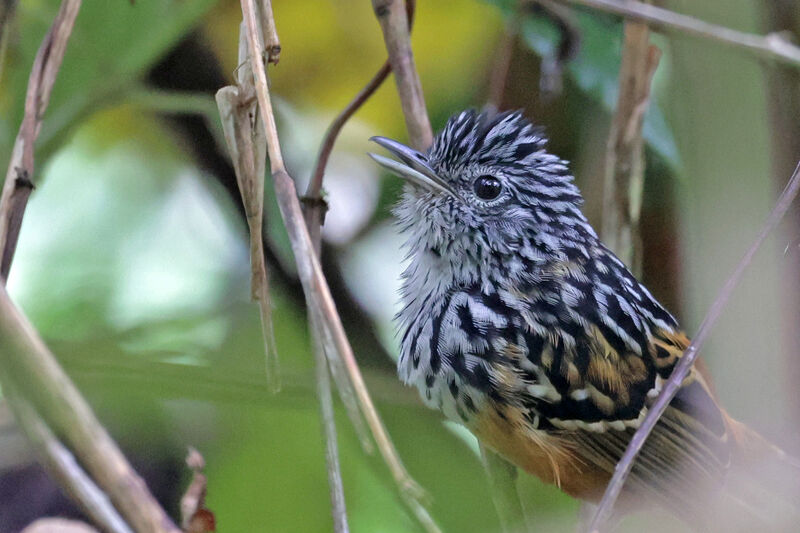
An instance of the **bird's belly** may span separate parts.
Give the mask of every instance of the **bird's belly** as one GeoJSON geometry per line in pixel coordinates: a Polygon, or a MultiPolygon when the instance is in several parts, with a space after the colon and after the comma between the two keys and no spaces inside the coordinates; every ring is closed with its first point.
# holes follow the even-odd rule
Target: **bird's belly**
{"type": "Polygon", "coordinates": [[[521,410],[510,406],[494,406],[479,413],[469,427],[480,441],[512,463],[545,482],[554,484],[569,495],[584,500],[594,502],[599,501],[610,478],[609,474],[596,466],[585,462],[571,452],[568,435],[559,435],[546,431],[532,428],[526,423],[521,410]]]}

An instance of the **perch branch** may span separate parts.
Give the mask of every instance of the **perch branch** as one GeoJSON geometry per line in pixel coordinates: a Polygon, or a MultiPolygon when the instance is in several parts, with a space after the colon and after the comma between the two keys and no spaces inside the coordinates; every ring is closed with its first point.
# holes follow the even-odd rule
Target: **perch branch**
{"type": "Polygon", "coordinates": [[[265,129],[272,176],[279,208],[287,230],[298,269],[298,273],[311,309],[319,315],[322,330],[319,337],[323,342],[326,355],[337,354],[345,366],[361,408],[381,453],[401,491],[404,500],[427,531],[439,531],[421,502],[424,492],[410,476],[403,465],[391,441],[368,393],[324,276],[303,216],[293,180],[286,171],[281,152],[270,96],[265,67],[260,52],[263,48],[259,31],[254,0],[240,0],[246,27],[251,63],[255,78],[256,93],[260,109],[260,116],[265,129]]]}
{"type": "Polygon", "coordinates": [[[635,433],[619,463],[600,503],[589,529],[590,533],[599,533],[612,513],[614,505],[631,470],[634,461],[645,441],[677,392],[698,356],[743,274],[751,262],[756,252],[769,234],[773,231],[789,208],[800,190],[800,163],[798,163],[788,183],[759,233],[720,291],[699,328],[696,335],[684,353],[665,384],[656,401],[635,433]]]}
{"type": "Polygon", "coordinates": [[[561,2],[575,4],[618,15],[631,20],[647,23],[652,30],[662,32],[677,31],[726,44],[751,54],[760,59],[773,61],[800,69],[800,48],[778,34],[771,34],[764,36],[743,32],[703,21],[696,18],[632,0],[556,0],[561,2]]]}
{"type": "MultiPolygon", "coordinates": [[[[321,257],[321,229],[328,205],[322,197],[322,188],[325,169],[336,140],[344,125],[383,83],[391,71],[391,66],[388,59],[367,84],[336,117],[327,130],[320,148],[316,164],[307,188],[303,203],[307,228],[318,257],[321,257]]],[[[322,342],[317,333],[321,331],[321,325],[316,322],[316,315],[309,309],[308,315],[313,335],[316,371],[317,393],[319,397],[323,432],[326,445],[326,461],[335,533],[341,533],[349,531],[339,458],[336,427],[333,410],[329,371],[322,342]]],[[[407,5],[409,24],[413,22],[414,0],[408,0],[407,5]]]]}
{"type": "Polygon", "coordinates": [[[34,186],[34,145],[40,130],[41,121],[47,107],[57,73],[60,67],[73,26],[81,5],[81,0],[64,0],[51,26],[37,51],[29,78],[26,96],[24,117],[15,141],[0,199],[0,279],[7,279],[17,242],[22,219],[29,197],[34,186]]]}
{"type": "Polygon", "coordinates": [[[607,143],[603,203],[602,238],[636,274],[640,274],[642,253],[639,231],[639,225],[644,177],[644,145],[642,135],[642,124],[649,101],[651,81],[659,61],[660,51],[649,43],[649,30],[646,24],[627,20],[624,26],[624,37],[619,78],[619,91],[617,105],[607,143]]]}
{"type": "MultiPolygon", "coordinates": [[[[321,229],[328,205],[322,197],[322,187],[325,169],[336,140],[344,125],[363,104],[369,99],[385,80],[392,69],[388,59],[369,82],[337,116],[327,130],[320,148],[319,154],[303,202],[306,224],[317,256],[321,257],[321,229]]],[[[330,377],[322,342],[317,333],[321,331],[321,324],[317,323],[316,315],[309,309],[308,317],[314,339],[317,391],[320,402],[323,434],[326,442],[326,463],[331,496],[332,513],[334,521],[334,529],[337,533],[349,531],[339,460],[337,439],[330,386],[330,377]]],[[[414,1],[410,0],[407,4],[409,21],[413,20],[414,1]]]]}

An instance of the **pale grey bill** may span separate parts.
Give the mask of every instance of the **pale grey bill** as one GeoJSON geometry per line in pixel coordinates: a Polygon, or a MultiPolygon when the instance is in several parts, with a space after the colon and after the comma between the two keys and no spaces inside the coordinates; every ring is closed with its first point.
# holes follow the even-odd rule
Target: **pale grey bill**
{"type": "Polygon", "coordinates": [[[419,153],[399,143],[383,137],[374,137],[370,139],[381,145],[404,162],[400,162],[374,153],[368,153],[377,163],[398,176],[414,184],[426,189],[447,194],[455,198],[459,198],[451,187],[434,173],[427,165],[422,162],[419,153]]]}

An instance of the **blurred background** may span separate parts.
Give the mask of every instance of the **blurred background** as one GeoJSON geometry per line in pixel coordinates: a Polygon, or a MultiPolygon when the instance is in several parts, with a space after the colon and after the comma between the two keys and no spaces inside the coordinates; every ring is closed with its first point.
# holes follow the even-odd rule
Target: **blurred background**
{"type": "MultiPolygon", "coordinates": [[[[240,3],[231,0],[120,0],[83,3],[36,149],[37,187],[28,206],[8,289],[152,488],[173,516],[189,476],[183,462],[188,444],[200,449],[207,462],[208,502],[221,531],[331,531],[330,504],[303,297],[268,181],[266,221],[276,336],[285,388],[276,396],[267,393],[258,309],[249,300],[249,260],[243,211],[213,98],[217,89],[232,82],[236,65],[240,3]]],[[[663,53],[644,126],[647,162],[642,218],[644,282],[693,334],[722,283],[751,242],[800,155],[800,71],[759,62],[730,48],[678,34],[652,37],[663,53]]],[[[397,345],[392,324],[403,252],[389,212],[401,188],[365,156],[371,134],[407,139],[394,84],[390,79],[346,126],[331,159],[325,181],[330,207],[324,230],[324,267],[367,384],[409,471],[431,494],[433,515],[445,531],[498,531],[499,526],[473,438],[422,406],[414,390],[403,388],[395,376],[397,345]]],[[[599,228],[606,140],[616,99],[622,24],[616,17],[583,10],[572,11],[569,33],[538,9],[514,16],[515,1],[418,1],[412,43],[434,129],[440,128],[451,114],[469,107],[519,108],[548,131],[551,151],[571,160],[590,220],[599,228]],[[560,78],[548,74],[565,37],[573,52],[560,78]]],[[[705,351],[722,402],[734,416],[797,454],[800,398],[795,392],[800,376],[800,213],[796,208],[754,260],[705,351]]],[[[270,70],[284,152],[290,171],[304,190],[326,125],[385,61],[380,29],[366,0],[273,1],[283,51],[278,65],[270,70]]],[[[22,116],[25,89],[33,57],[59,5],[56,0],[6,0],[0,63],[0,160],[5,166],[22,116]]],[[[380,458],[364,454],[345,414],[337,406],[340,451],[351,530],[358,532],[400,532],[420,530],[406,511],[380,458]]],[[[0,406],[0,531],[16,532],[35,517],[76,513],[31,457],[8,412],[0,406]]],[[[669,0],[661,6],[748,32],[800,31],[800,2],[793,0],[669,0]]],[[[542,531],[573,531],[579,505],[555,489],[526,476],[522,484],[526,502],[542,531]]],[[[633,532],[649,519],[639,516],[622,523],[633,532]]]]}

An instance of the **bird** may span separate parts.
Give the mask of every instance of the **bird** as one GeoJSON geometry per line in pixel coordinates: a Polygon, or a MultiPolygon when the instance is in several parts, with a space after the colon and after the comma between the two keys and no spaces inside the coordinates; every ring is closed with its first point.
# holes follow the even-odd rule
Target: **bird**
{"type": "MultiPolygon", "coordinates": [[[[407,181],[394,212],[398,230],[405,238],[406,262],[400,291],[401,309],[395,318],[401,340],[397,372],[404,383],[417,388],[424,403],[469,429],[482,444],[520,468],[576,498],[598,503],[627,445],[690,342],[677,321],[601,240],[582,211],[583,199],[565,160],[547,151],[546,135],[519,111],[496,113],[466,110],[451,117],[425,153],[383,136],[370,138],[395,158],[369,153],[378,164],[407,181]]],[[[698,360],[645,443],[624,486],[619,506],[624,512],[655,504],[707,530],[709,502],[729,484],[733,467],[756,456],[774,458],[791,465],[795,477],[800,478],[798,463],[751,429],[731,417],[718,403],[705,368],[698,360]]]]}

